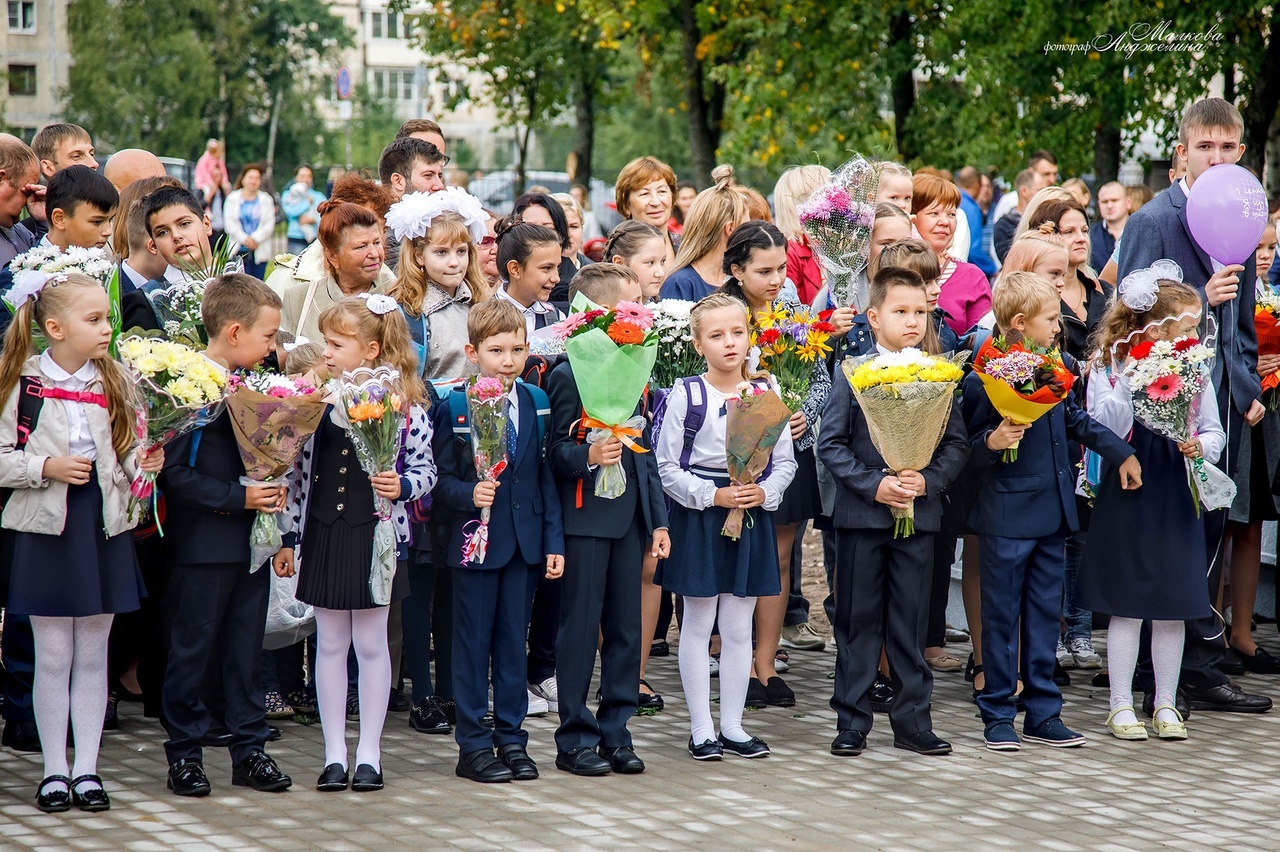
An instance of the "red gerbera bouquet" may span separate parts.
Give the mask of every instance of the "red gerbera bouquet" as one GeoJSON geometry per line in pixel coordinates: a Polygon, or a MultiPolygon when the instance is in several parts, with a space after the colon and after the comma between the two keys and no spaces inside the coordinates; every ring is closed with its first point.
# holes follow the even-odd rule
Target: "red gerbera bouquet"
{"type": "MultiPolygon", "coordinates": [[[[1255,325],[1258,341],[1258,355],[1280,355],[1280,295],[1268,285],[1259,285],[1255,314],[1255,325]]],[[[1280,371],[1262,378],[1263,401],[1268,409],[1273,411],[1280,407],[1280,371]]]]}
{"type": "MultiPolygon", "coordinates": [[[[982,382],[992,405],[998,413],[1019,425],[1030,425],[1066,398],[1075,381],[1075,376],[1066,366],[1058,349],[1040,347],[1028,342],[998,335],[984,343],[974,360],[974,370],[982,382]]],[[[1004,451],[1003,462],[1014,462],[1017,458],[1018,443],[1004,451]]]]}

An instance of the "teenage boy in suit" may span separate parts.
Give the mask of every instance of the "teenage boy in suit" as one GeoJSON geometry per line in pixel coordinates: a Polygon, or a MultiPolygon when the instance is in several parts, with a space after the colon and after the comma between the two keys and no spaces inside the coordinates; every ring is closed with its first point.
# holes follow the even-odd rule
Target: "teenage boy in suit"
{"type": "MultiPolygon", "coordinates": [[[[566,567],[562,590],[560,627],[556,644],[559,726],[556,735],[558,768],[585,776],[642,772],[645,764],[635,755],[627,723],[638,707],[641,618],[639,593],[644,547],[657,558],[666,558],[670,548],[663,491],[652,452],[635,453],[615,438],[589,445],[581,428],[573,427],[584,415],[571,364],[566,361],[552,372],[547,383],[556,430],[548,454],[558,482],[565,519],[566,567]],[[594,495],[594,477],[601,466],[622,464],[626,474],[626,491],[616,499],[603,499],[594,495]],[[599,639],[601,667],[601,699],[595,715],[587,707],[599,639]]],[[[641,293],[638,279],[633,271],[616,264],[595,264],[583,268],[574,278],[570,298],[580,292],[601,307],[611,308],[621,301],[639,301],[641,293]]],[[[647,451],[651,447],[647,428],[636,441],[647,451]]],[[[643,400],[639,401],[634,414],[644,414],[643,400]]]]}
{"type": "MultiPolygon", "coordinates": [[[[1171,259],[1181,267],[1185,282],[1200,291],[1219,328],[1217,354],[1211,369],[1228,438],[1225,471],[1234,475],[1242,436],[1265,415],[1257,366],[1257,337],[1254,325],[1256,266],[1252,251],[1243,264],[1224,265],[1199,246],[1191,235],[1186,208],[1189,191],[1197,179],[1214,164],[1236,164],[1243,153],[1243,121],[1236,107],[1221,98],[1207,98],[1191,104],[1180,119],[1175,159],[1186,161],[1187,173],[1130,217],[1119,248],[1118,280],[1161,259],[1171,259]]],[[[1241,691],[1219,667],[1227,662],[1216,616],[1186,622],[1186,641],[1180,678],[1181,692],[1193,711],[1265,712],[1273,706],[1270,698],[1241,691]]],[[[1228,510],[1204,513],[1210,568],[1208,579],[1211,601],[1217,597],[1226,542],[1223,532],[1228,510]]],[[[1143,706],[1155,705],[1151,691],[1143,706]]]]}
{"type": "MultiPolygon", "coordinates": [[[[206,672],[212,662],[220,667],[226,702],[225,726],[231,732],[232,784],[264,791],[282,791],[292,784],[263,749],[268,736],[261,676],[261,656],[272,569],[250,565],[249,533],[256,511],[278,512],[284,503],[283,487],[240,485],[245,472],[228,413],[223,411],[206,426],[175,440],[166,453],[168,461],[158,483],[167,500],[167,534],[173,563],[168,608],[172,620],[171,643],[162,692],[170,790],[181,796],[206,796],[211,788],[203,767],[201,742],[215,723],[201,696],[206,672]]],[[[206,355],[234,370],[250,370],[274,352],[282,300],[262,282],[241,273],[216,278],[205,290],[202,311],[210,341],[206,355]]]]}
{"type": "MultiPolygon", "coordinates": [[[[1141,487],[1141,468],[1129,445],[1078,407],[1073,393],[1030,426],[1017,426],[994,410],[979,376],[971,373],[964,382],[962,403],[971,447],[970,463],[982,476],[970,524],[979,536],[982,607],[982,639],[985,685],[977,700],[985,727],[984,740],[989,750],[1012,751],[1021,747],[1014,726],[1016,685],[1021,667],[1026,715],[1022,734],[1026,739],[1055,747],[1082,746],[1084,739],[1061,721],[1062,694],[1052,679],[1066,565],[1066,537],[1079,528],[1075,499],[1076,469],[1067,449],[1069,440],[1086,446],[1117,468],[1125,489],[1141,487]],[[1003,452],[1017,444],[1017,459],[1004,463],[1003,452]]],[[[1030,273],[1011,273],[1003,278],[992,299],[998,334],[1019,334],[1031,345],[1052,348],[1060,330],[1060,295],[1049,281],[1030,273]]]]}
{"type": "MultiPolygon", "coordinates": [[[[869,690],[876,678],[882,646],[900,686],[889,712],[895,747],[930,755],[950,754],[951,746],[933,733],[929,709],[933,678],[923,658],[930,597],[934,534],[941,529],[941,492],[963,469],[969,450],[961,414],[953,407],[931,463],[920,470],[886,473],[887,465],[873,444],[866,418],[841,370],[823,415],[817,452],[836,482],[836,563],[835,574],[837,665],[832,707],[837,711],[838,734],[830,749],[834,755],[860,755],[874,720],[869,690]],[[895,537],[892,508],[904,508],[914,503],[916,533],[903,538],[895,537]]],[[[901,268],[884,268],[872,280],[867,316],[879,355],[921,345],[930,319],[925,282],[915,271],[901,268]]]]}
{"type": "Polygon", "coordinates": [[[560,502],[546,457],[548,402],[541,390],[516,381],[525,363],[527,340],[524,317],[512,303],[492,299],[472,308],[468,316],[467,359],[479,365],[481,377],[498,378],[506,388],[508,464],[495,482],[477,481],[464,388],[454,389],[445,404],[436,405],[433,447],[439,474],[434,504],[452,512],[448,557],[453,576],[454,655],[453,682],[457,721],[455,736],[460,752],[456,775],[483,783],[537,779],[539,771],[527,752],[528,733],[521,728],[529,706],[525,675],[525,643],[534,591],[540,576],[557,579],[564,570],[564,546],[560,502]],[[490,509],[487,551],[482,562],[463,562],[463,546],[481,510],[490,509]],[[494,729],[484,727],[490,667],[492,671],[494,729]]]}

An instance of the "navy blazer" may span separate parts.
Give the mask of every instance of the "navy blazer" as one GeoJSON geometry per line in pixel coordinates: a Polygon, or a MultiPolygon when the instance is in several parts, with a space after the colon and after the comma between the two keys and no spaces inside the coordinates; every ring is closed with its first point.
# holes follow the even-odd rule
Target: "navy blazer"
{"type": "MultiPolygon", "coordinates": [[[[638,453],[624,447],[621,461],[627,476],[627,492],[615,499],[600,498],[594,495],[594,473],[588,466],[589,445],[584,441],[579,444],[577,422],[584,414],[570,363],[566,360],[550,373],[546,386],[552,408],[552,428],[548,457],[559,488],[567,535],[615,539],[623,537],[631,527],[639,503],[646,537],[651,537],[654,531],[667,526],[665,499],[652,448],[650,430],[646,428],[636,442],[650,452],[638,453]]],[[[645,413],[642,399],[634,411],[637,416],[645,413]]]]}
{"type": "Polygon", "coordinates": [[[543,565],[548,554],[564,555],[562,513],[554,479],[537,441],[538,431],[536,407],[528,390],[517,391],[520,406],[516,458],[501,474],[490,514],[488,545],[484,562],[463,564],[461,560],[465,537],[464,526],[479,518],[481,511],[474,506],[474,487],[478,480],[469,441],[465,443],[454,433],[450,407],[446,400],[434,407],[433,434],[433,455],[438,469],[438,480],[433,493],[434,505],[450,509],[450,537],[447,553],[450,567],[469,569],[498,569],[510,563],[519,551],[521,560],[530,565],[543,565]]]}
{"type": "MultiPolygon", "coordinates": [[[[1121,281],[1132,271],[1148,267],[1156,260],[1169,259],[1181,266],[1186,284],[1196,287],[1203,297],[1205,287],[1213,272],[1211,258],[1192,238],[1186,218],[1187,193],[1178,187],[1171,187],[1158,195],[1130,217],[1120,242],[1117,280],[1121,281]]],[[[1214,360],[1213,371],[1215,385],[1219,390],[1219,405],[1224,414],[1232,408],[1242,415],[1261,397],[1260,379],[1257,373],[1257,337],[1254,323],[1256,267],[1255,256],[1251,253],[1241,274],[1237,298],[1212,309],[1219,331],[1218,353],[1223,357],[1214,360]],[[1232,406],[1227,406],[1224,389],[1229,389],[1232,406]],[[1225,366],[1228,382],[1224,383],[1220,377],[1225,366]]]]}
{"type": "MultiPolygon", "coordinates": [[[[891,529],[896,524],[889,507],[876,501],[876,492],[886,475],[887,465],[871,440],[866,420],[847,380],[841,377],[835,382],[822,417],[817,447],[818,458],[831,473],[837,488],[833,517],[835,527],[845,529],[891,529]]],[[[945,431],[929,465],[920,471],[926,483],[926,494],[914,501],[915,525],[920,532],[938,532],[941,528],[942,504],[939,498],[944,490],[961,472],[970,453],[963,419],[954,402],[945,431]]]]}
{"type": "Polygon", "coordinates": [[[250,559],[249,535],[256,512],[245,509],[246,487],[239,483],[245,471],[229,416],[225,410],[202,429],[194,466],[189,466],[193,432],[176,439],[165,448],[165,465],[157,481],[166,501],[165,540],[171,548],[173,561],[178,564],[210,564],[233,563],[246,567],[250,559]]]}
{"type": "MultiPolygon", "coordinates": [[[[852,329],[838,341],[838,349],[832,362],[834,375],[841,361],[848,356],[863,356],[877,353],[875,338],[865,313],[860,313],[854,317],[852,329]]],[[[929,318],[938,335],[942,352],[956,352],[960,347],[960,338],[946,322],[947,314],[940,308],[936,308],[929,318]]]]}
{"type": "Polygon", "coordinates": [[[970,465],[980,470],[979,492],[969,520],[976,533],[1018,539],[1034,539],[1054,535],[1065,525],[1073,532],[1079,529],[1075,493],[1077,470],[1068,445],[1072,440],[1094,451],[1117,468],[1134,452],[1130,445],[1091,417],[1077,405],[1074,388],[1065,400],[1030,426],[1020,443],[1016,461],[1003,463],[1002,452],[987,448],[987,438],[1003,419],[991,404],[979,376],[971,372],[964,381],[962,403],[971,446],[970,465]]]}

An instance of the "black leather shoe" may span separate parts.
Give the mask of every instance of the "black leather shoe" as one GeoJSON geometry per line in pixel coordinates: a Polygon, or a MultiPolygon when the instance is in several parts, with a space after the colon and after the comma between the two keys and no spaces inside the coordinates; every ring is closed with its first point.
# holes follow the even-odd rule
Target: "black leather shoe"
{"type": "Polygon", "coordinates": [[[610,748],[602,746],[598,749],[599,756],[608,762],[614,772],[621,774],[639,774],[645,770],[645,764],[635,753],[632,747],[626,747],[610,748]]]}
{"type": "Polygon", "coordinates": [[[975,663],[974,653],[970,653],[967,658],[964,676],[965,682],[970,683],[974,683],[975,675],[982,672],[982,666],[975,663]]]}
{"type": "Polygon", "coordinates": [[[745,709],[762,709],[768,706],[768,698],[763,683],[757,678],[753,677],[749,679],[745,702],[745,709]]]}
{"type": "Polygon", "coordinates": [[[441,711],[448,722],[453,726],[457,726],[456,711],[456,702],[452,699],[442,699],[436,696],[435,701],[436,705],[441,711]]]}
{"type": "Polygon", "coordinates": [[[795,694],[786,684],[781,677],[776,676],[768,679],[764,686],[764,692],[768,706],[785,707],[795,707],[795,694]]]}
{"type": "Polygon", "coordinates": [[[452,732],[452,726],[448,721],[432,696],[428,696],[411,709],[409,716],[409,725],[415,730],[422,733],[446,735],[452,732]]]}
{"type": "Polygon", "coordinates": [[[670,648],[669,644],[665,639],[652,642],[649,657],[666,657],[670,656],[670,648]]]}
{"type": "Polygon", "coordinates": [[[212,728],[206,734],[201,741],[202,746],[208,748],[223,748],[228,746],[232,743],[233,735],[225,728],[212,728]]]}
{"type": "Polygon", "coordinates": [[[647,710],[655,713],[663,710],[665,706],[665,702],[662,696],[654,691],[651,685],[646,680],[642,679],[638,682],[651,691],[649,692],[640,692],[637,711],[643,711],[647,710]]]}
{"type": "Polygon", "coordinates": [[[739,742],[727,739],[722,735],[718,737],[718,741],[724,753],[750,759],[766,757],[770,755],[770,749],[764,741],[757,737],[752,736],[748,740],[739,742]]]}
{"type": "Polygon", "coordinates": [[[1228,682],[1208,688],[1199,689],[1190,687],[1182,688],[1190,708],[1194,710],[1223,712],[1260,713],[1269,711],[1272,707],[1272,700],[1265,696],[1246,693],[1233,683],[1228,682]]]}
{"type": "MultiPolygon", "coordinates": [[[[1177,711],[1182,717],[1184,721],[1191,717],[1191,710],[1182,688],[1178,688],[1175,699],[1175,707],[1177,711]]],[[[1142,707],[1143,713],[1145,717],[1150,718],[1155,715],[1154,692],[1145,692],[1142,707]]]]}
{"type": "Polygon", "coordinates": [[[268,725],[268,731],[267,742],[274,742],[282,738],[282,732],[280,728],[272,725],[268,725]]]}
{"type": "Polygon", "coordinates": [[[514,780],[514,776],[511,770],[498,759],[491,749],[481,749],[460,756],[456,769],[456,776],[483,783],[502,783],[514,780]]]}
{"type": "Polygon", "coordinates": [[[539,778],[539,772],[535,763],[529,756],[524,746],[517,744],[509,744],[498,748],[499,758],[504,765],[511,770],[514,781],[533,780],[539,778]]]}
{"type": "Polygon", "coordinates": [[[889,680],[881,673],[877,673],[876,679],[867,694],[874,712],[884,713],[888,712],[895,698],[894,690],[889,680]]]}
{"type": "Polygon", "coordinates": [[[103,730],[119,730],[118,706],[119,697],[113,692],[108,694],[108,699],[104,717],[103,730]]]}
{"type": "Polygon", "coordinates": [[[412,706],[411,701],[399,690],[392,688],[389,695],[388,712],[396,713],[409,711],[412,706]]]}
{"type": "Polygon", "coordinates": [[[0,737],[0,745],[22,752],[41,752],[41,746],[37,727],[34,721],[22,721],[8,720],[5,725],[3,733],[0,737]]]}
{"type": "Polygon", "coordinates": [[[71,781],[67,776],[59,775],[45,777],[38,787],[35,799],[37,808],[46,813],[55,813],[68,811],[71,807],[71,795],[70,791],[71,781]],[[67,788],[53,791],[46,791],[46,787],[53,783],[60,783],[67,788]]]}
{"type": "Polygon", "coordinates": [[[383,773],[369,764],[358,764],[352,777],[351,790],[357,792],[368,792],[382,790],[384,786],[383,773]]]}
{"type": "Polygon", "coordinates": [[[206,776],[201,762],[197,760],[185,759],[176,762],[169,767],[167,782],[167,787],[177,795],[192,797],[203,797],[209,795],[211,788],[210,784],[206,776]]]}
{"type": "Polygon", "coordinates": [[[1222,655],[1221,659],[1215,664],[1215,668],[1229,676],[1240,676],[1246,673],[1247,667],[1245,663],[1237,654],[1231,653],[1227,653],[1222,655]]]}
{"type": "Polygon", "coordinates": [[[317,781],[316,790],[323,792],[330,792],[345,791],[348,787],[349,780],[347,770],[339,763],[334,762],[326,766],[317,781]]]}
{"type": "Polygon", "coordinates": [[[867,740],[865,732],[850,730],[841,730],[831,745],[831,753],[840,756],[858,756],[865,750],[867,740]]]}
{"type": "Polygon", "coordinates": [[[613,771],[610,762],[599,755],[592,749],[583,747],[567,753],[558,753],[555,762],[557,768],[579,776],[590,777],[607,775],[613,771]]]}
{"type": "Polygon", "coordinates": [[[88,812],[102,812],[110,809],[110,799],[104,788],[100,777],[95,774],[87,774],[78,777],[71,782],[71,795],[72,801],[80,810],[88,812]],[[89,783],[97,785],[83,790],[77,790],[78,785],[89,783]]]}
{"type": "Polygon", "coordinates": [[[254,751],[233,767],[232,786],[250,787],[261,792],[278,792],[289,788],[292,782],[290,777],[282,773],[272,758],[262,751],[254,751]]]}
{"type": "Polygon", "coordinates": [[[1070,685],[1071,678],[1068,672],[1059,664],[1055,661],[1052,676],[1052,681],[1060,687],[1070,685]]]}
{"type": "Polygon", "coordinates": [[[1259,646],[1251,657],[1233,649],[1232,653],[1241,661],[1245,669],[1250,673],[1265,674],[1280,674],[1280,660],[1270,654],[1259,646]]]}
{"type": "Polygon", "coordinates": [[[894,736],[894,747],[914,752],[923,755],[946,755],[952,753],[952,746],[947,742],[939,738],[931,731],[922,731],[915,734],[903,737],[894,736]]]}
{"type": "Polygon", "coordinates": [[[722,759],[723,755],[723,749],[718,740],[707,740],[695,745],[691,737],[687,745],[688,750],[695,760],[704,761],[718,761],[722,759]]]}

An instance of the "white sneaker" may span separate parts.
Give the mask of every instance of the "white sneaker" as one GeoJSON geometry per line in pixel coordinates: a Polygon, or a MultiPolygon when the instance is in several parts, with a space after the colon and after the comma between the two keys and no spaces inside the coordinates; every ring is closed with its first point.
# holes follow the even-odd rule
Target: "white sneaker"
{"type": "Polygon", "coordinates": [[[1071,652],[1066,646],[1061,636],[1058,639],[1055,653],[1057,662],[1060,667],[1064,669],[1072,669],[1076,668],[1076,661],[1071,652]]]}
{"type": "Polygon", "coordinates": [[[549,711],[549,705],[547,700],[530,690],[528,692],[528,705],[527,716],[545,716],[549,711]]]}
{"type": "Polygon", "coordinates": [[[1072,656],[1077,667],[1083,669],[1100,669],[1102,665],[1101,658],[1094,648],[1089,637],[1078,637],[1070,640],[1069,647],[1072,656]]]}
{"type": "Polygon", "coordinates": [[[556,678],[553,676],[537,684],[529,684],[529,690],[531,697],[531,707],[532,705],[533,696],[543,699],[548,708],[549,712],[558,712],[558,688],[556,678]]]}

